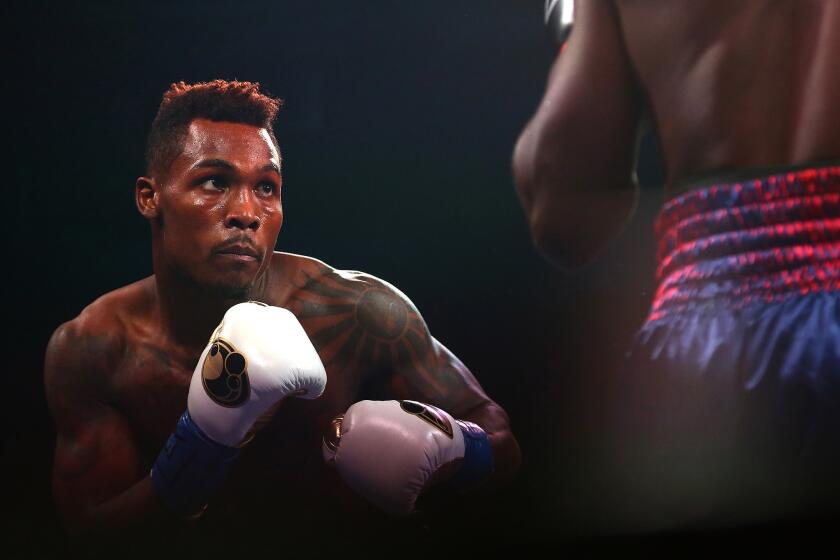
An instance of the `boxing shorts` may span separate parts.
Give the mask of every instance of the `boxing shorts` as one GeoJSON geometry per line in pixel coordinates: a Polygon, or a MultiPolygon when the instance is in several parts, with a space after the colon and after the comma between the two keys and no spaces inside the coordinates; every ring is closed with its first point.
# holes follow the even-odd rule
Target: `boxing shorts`
{"type": "Polygon", "coordinates": [[[824,165],[774,170],[750,177],[706,180],[665,203],[654,224],[658,242],[658,287],[647,319],[637,334],[623,369],[620,398],[627,403],[621,420],[639,445],[637,461],[656,480],[670,479],[679,490],[693,486],[693,498],[721,501],[754,487],[750,500],[776,492],[786,500],[840,494],[840,371],[840,161],[824,165]]]}

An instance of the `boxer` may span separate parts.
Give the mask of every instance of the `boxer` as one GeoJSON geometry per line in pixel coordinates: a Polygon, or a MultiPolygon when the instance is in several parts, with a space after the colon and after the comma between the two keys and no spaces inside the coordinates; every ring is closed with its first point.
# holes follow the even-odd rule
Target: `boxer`
{"type": "MultiPolygon", "coordinates": [[[[344,425],[411,422],[416,416],[397,417],[385,410],[393,398],[447,417],[446,428],[428,425],[454,443],[435,481],[456,491],[497,484],[512,477],[521,457],[505,411],[488,397],[466,366],[432,335],[412,302],[391,284],[361,272],[337,270],[314,258],[273,251],[283,222],[281,154],[271,125],[281,102],[262,93],[257,83],[216,81],[196,84],[174,83],[165,94],[148,136],[146,173],[135,182],[136,207],[151,226],[153,275],[103,295],[54,332],[46,352],[45,391],[57,431],[53,485],[56,505],[70,533],[142,533],[168,526],[217,522],[209,536],[236,543],[245,527],[284,525],[293,535],[307,534],[331,490],[328,478],[336,472],[322,463],[322,435],[333,419],[346,412],[344,425]],[[259,515],[247,516],[254,503],[259,515]]],[[[412,481],[409,467],[434,441],[420,437],[378,450],[380,464],[403,464],[405,483],[412,481]]],[[[346,451],[354,447],[350,441],[340,454],[341,472],[353,472],[352,483],[374,507],[382,504],[382,491],[367,496],[361,479],[370,475],[346,451]]]]}
{"type": "Polygon", "coordinates": [[[637,337],[621,378],[622,414],[614,471],[631,491],[625,502],[656,519],[647,529],[718,519],[760,519],[818,511],[836,501],[840,416],[840,342],[839,268],[840,112],[840,78],[833,62],[840,53],[840,3],[830,1],[770,2],[586,0],[574,3],[572,28],[555,61],[542,102],[518,139],[513,158],[515,181],[538,249],[559,266],[576,267],[590,261],[623,229],[635,207],[638,190],[632,175],[637,137],[649,125],[661,143],[667,200],[655,224],[659,243],[658,290],[648,318],[637,337]]]}

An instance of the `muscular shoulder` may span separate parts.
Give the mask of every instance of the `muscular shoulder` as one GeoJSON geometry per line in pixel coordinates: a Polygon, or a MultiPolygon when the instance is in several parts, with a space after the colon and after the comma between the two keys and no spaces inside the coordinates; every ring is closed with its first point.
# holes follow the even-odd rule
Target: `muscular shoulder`
{"type": "Polygon", "coordinates": [[[299,319],[326,361],[345,358],[349,360],[378,361],[385,358],[409,340],[419,343],[428,336],[426,326],[419,313],[406,295],[389,283],[372,275],[358,271],[337,269],[315,259],[300,256],[294,290],[290,295],[286,305],[299,319]]]}
{"type": "Polygon", "coordinates": [[[408,297],[393,285],[368,273],[355,270],[344,270],[335,268],[315,258],[284,253],[278,253],[288,270],[294,270],[292,282],[296,288],[291,295],[291,300],[300,300],[313,301],[317,299],[332,305],[361,305],[366,310],[386,312],[395,308],[410,307],[413,311],[413,306],[408,297]]]}
{"type": "Polygon", "coordinates": [[[105,294],[83,309],[79,316],[59,326],[54,332],[48,344],[45,359],[45,387],[49,400],[56,391],[66,392],[80,388],[90,395],[102,394],[107,386],[107,375],[114,371],[124,353],[128,318],[142,307],[145,287],[142,281],[105,294]]]}

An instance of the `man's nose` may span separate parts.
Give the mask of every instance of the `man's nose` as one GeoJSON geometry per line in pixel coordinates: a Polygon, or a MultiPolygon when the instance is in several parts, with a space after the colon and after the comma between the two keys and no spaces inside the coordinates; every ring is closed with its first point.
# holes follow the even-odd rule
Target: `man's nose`
{"type": "Polygon", "coordinates": [[[260,224],[260,204],[249,187],[231,190],[231,196],[228,202],[225,226],[229,228],[247,229],[256,230],[260,224]]]}

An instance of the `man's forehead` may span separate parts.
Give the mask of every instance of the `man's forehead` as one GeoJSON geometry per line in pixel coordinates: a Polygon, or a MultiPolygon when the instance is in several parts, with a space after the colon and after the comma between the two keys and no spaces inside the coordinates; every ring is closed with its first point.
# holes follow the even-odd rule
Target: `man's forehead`
{"type": "Polygon", "coordinates": [[[190,159],[220,158],[237,160],[241,164],[253,163],[261,166],[268,161],[280,164],[280,156],[267,130],[261,127],[240,123],[195,119],[189,124],[181,156],[190,159]]]}

